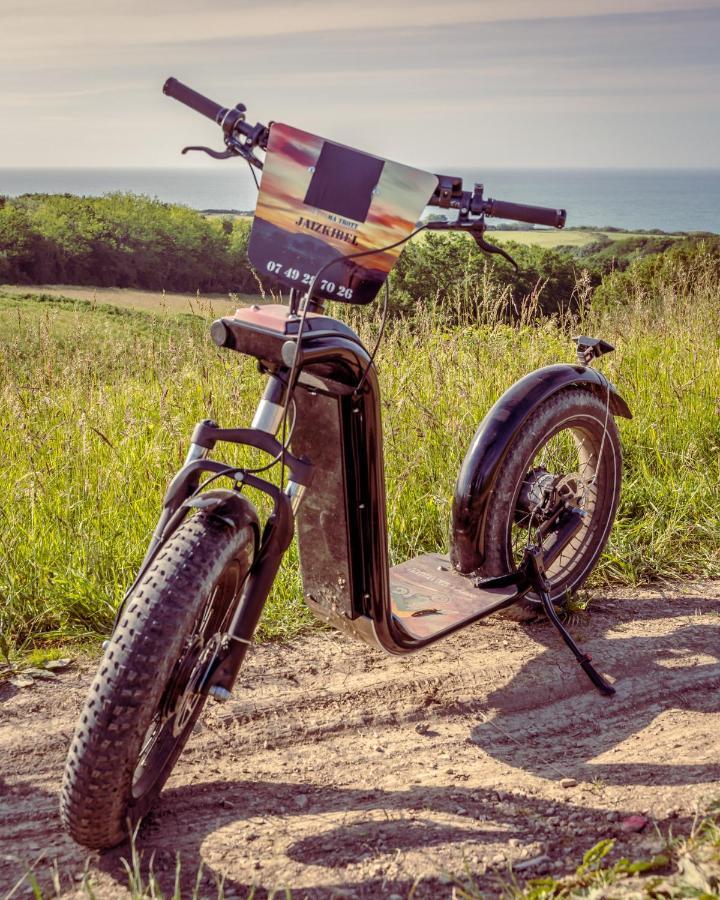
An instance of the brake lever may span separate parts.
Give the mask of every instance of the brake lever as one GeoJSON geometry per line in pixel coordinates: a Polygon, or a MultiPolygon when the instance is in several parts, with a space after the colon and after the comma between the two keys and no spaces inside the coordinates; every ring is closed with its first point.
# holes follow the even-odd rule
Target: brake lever
{"type": "Polygon", "coordinates": [[[502,248],[488,242],[484,239],[485,225],[483,217],[475,221],[470,221],[465,210],[465,215],[461,212],[459,219],[453,222],[436,221],[427,223],[425,227],[429,230],[458,231],[471,234],[475,240],[480,250],[486,253],[499,255],[505,258],[519,273],[520,269],[518,264],[508,252],[502,248]]]}
{"type": "Polygon", "coordinates": [[[237,155],[233,150],[227,149],[224,151],[217,151],[204,146],[185,146],[181,152],[183,155],[190,151],[200,151],[205,153],[215,159],[227,159],[237,155]]]}
{"type": "Polygon", "coordinates": [[[204,146],[187,146],[182,149],[182,154],[186,154],[189,151],[201,151],[218,160],[233,158],[238,156],[244,159],[251,165],[261,170],[263,169],[263,162],[252,153],[252,143],[243,144],[232,138],[226,139],[227,149],[224,151],[217,151],[204,146]]]}
{"type": "Polygon", "coordinates": [[[519,265],[507,251],[497,245],[491,244],[484,239],[484,230],[473,230],[471,227],[469,230],[473,235],[479,248],[484,252],[490,254],[496,254],[501,256],[511,263],[517,272],[521,271],[519,265]]]}

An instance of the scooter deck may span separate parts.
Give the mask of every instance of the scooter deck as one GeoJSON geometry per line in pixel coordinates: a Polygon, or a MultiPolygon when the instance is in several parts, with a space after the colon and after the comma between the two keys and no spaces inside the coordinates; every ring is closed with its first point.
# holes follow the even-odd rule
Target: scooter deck
{"type": "Polygon", "coordinates": [[[426,554],[403,563],[390,569],[390,584],[393,616],[412,638],[424,639],[485,613],[489,613],[517,594],[516,588],[512,586],[486,589],[474,587],[472,581],[455,570],[447,557],[439,554],[426,554]]]}

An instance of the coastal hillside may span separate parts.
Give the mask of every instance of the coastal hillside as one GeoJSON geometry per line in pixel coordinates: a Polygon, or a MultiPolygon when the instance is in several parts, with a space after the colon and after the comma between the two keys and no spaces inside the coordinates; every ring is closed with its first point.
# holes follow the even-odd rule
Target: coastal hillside
{"type": "MultiPolygon", "coordinates": [[[[715,241],[676,241],[668,250],[633,260],[627,267],[594,277],[569,255],[536,247],[512,247],[520,261],[527,259],[522,295],[514,292],[468,241],[453,237],[414,243],[401,258],[391,295],[394,312],[377,358],[382,382],[391,546],[394,562],[424,551],[444,549],[454,478],[477,425],[500,393],[532,368],[574,358],[573,333],[599,334],[617,346],[600,364],[627,400],[635,418],[621,424],[625,455],[625,480],[618,520],[594,583],[635,583],[666,576],[720,576],[720,506],[717,336],[720,331],[720,256],[715,241]],[[548,312],[547,289],[563,299],[548,312]]],[[[0,362],[4,374],[0,411],[7,424],[2,468],[7,483],[16,484],[24,502],[8,506],[1,525],[6,560],[0,574],[4,641],[14,649],[96,638],[108,632],[117,604],[142,557],[166,483],[182,461],[193,423],[209,416],[230,426],[250,422],[263,383],[253,361],[214,346],[208,336],[209,319],[233,309],[242,298],[142,294],[134,305],[126,290],[62,293],[7,287],[0,292],[0,362]]],[[[307,626],[293,548],[276,587],[260,633],[266,638],[294,635],[307,626]]],[[[380,309],[336,305],[334,312],[346,318],[371,347],[380,326],[380,309]]]]}
{"type": "MultiPolygon", "coordinates": [[[[249,216],[205,215],[192,209],[136,195],[119,193],[98,197],[82,197],[66,194],[30,194],[15,198],[0,197],[0,284],[50,285],[57,284],[141,289],[168,292],[261,294],[267,287],[248,262],[247,249],[252,221],[249,216]]],[[[717,247],[717,238],[707,234],[629,233],[614,229],[561,231],[540,229],[516,231],[502,227],[488,232],[488,239],[498,242],[517,259],[521,271],[517,275],[507,261],[478,253],[472,240],[463,235],[423,232],[405,248],[392,275],[391,313],[408,315],[421,300],[439,300],[449,308],[447,297],[459,284],[469,300],[481,307],[500,287],[517,306],[531,293],[539,297],[543,311],[566,310],[582,302],[575,287],[580,279],[594,290],[608,273],[622,271],[643,258],[705,242],[717,247]]]]}
{"type": "MultiPolygon", "coordinates": [[[[716,628],[720,566],[720,354],[720,245],[716,236],[573,232],[547,247],[547,232],[492,232],[521,264],[517,277],[505,262],[484,257],[463,236],[420,235],[406,248],[392,277],[389,321],[376,360],[382,385],[391,561],[445,549],[454,478],[478,423],[501,392],[536,366],[574,359],[573,334],[600,335],[617,347],[598,364],[626,399],[635,417],[621,423],[625,485],[609,544],[586,589],[565,608],[574,631],[619,688],[597,729],[598,699],[546,625],[522,626],[494,618],[411,660],[382,660],[369,649],[323,633],[303,603],[296,546],[290,547],[261,622],[257,643],[230,705],[208,709],[158,807],[138,837],[146,856],[127,847],[91,859],[59,829],[56,794],[70,731],[115,611],[144,554],[166,484],[183,461],[194,423],[209,416],[228,426],[249,424],[264,381],[253,361],[216,347],[207,335],[210,321],[240,305],[272,299],[245,259],[248,220],[215,218],[139,198],[118,196],[98,202],[34,197],[0,207],[0,416],[4,425],[0,474],[11,489],[0,520],[0,697],[5,715],[0,740],[7,752],[0,827],[13,843],[0,862],[0,887],[71,897],[249,896],[260,883],[291,896],[516,897],[714,896],[720,835],[717,811],[708,801],[718,763],[709,715],[717,712],[716,628]]],[[[380,304],[362,308],[333,306],[372,347],[381,329],[380,304]]],[[[267,458],[230,448],[224,460],[256,466],[267,458]]]]}

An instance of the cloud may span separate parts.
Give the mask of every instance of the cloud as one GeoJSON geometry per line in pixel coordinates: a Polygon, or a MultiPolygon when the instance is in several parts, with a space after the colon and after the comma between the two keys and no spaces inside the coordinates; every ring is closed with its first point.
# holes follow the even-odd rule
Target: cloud
{"type": "Polygon", "coordinates": [[[222,103],[247,102],[252,118],[279,120],[416,165],[434,160],[472,161],[480,151],[488,162],[568,163],[580,157],[587,165],[607,158],[610,135],[630,165],[664,153],[668,160],[711,163],[720,139],[720,58],[720,0],[493,0],[418,0],[393,4],[372,0],[362,3],[208,0],[201,6],[189,0],[63,0],[62,4],[45,0],[4,1],[0,15],[3,51],[0,61],[0,107],[4,128],[0,165],[168,164],[183,143],[221,144],[217,127],[160,94],[163,79],[172,74],[222,103]],[[53,141],[47,141],[46,123],[53,116],[53,141]]]}
{"type": "Polygon", "coordinates": [[[3,53],[6,60],[17,60],[25,54],[50,54],[56,57],[71,48],[93,57],[106,48],[137,47],[195,42],[200,35],[204,41],[264,38],[282,35],[300,36],[312,33],[352,32],[376,22],[376,30],[443,27],[500,22],[549,21],[566,18],[575,20],[613,15],[636,15],[671,11],[688,12],[696,9],[717,8],[718,4],[687,0],[508,0],[446,0],[441,5],[433,0],[410,0],[390,4],[381,0],[367,0],[361,4],[334,2],[330,0],[295,2],[272,0],[262,3],[209,0],[201,5],[192,0],[155,0],[151,5],[137,0],[73,0],[59,4],[54,0],[29,0],[25,3],[6,6],[0,17],[3,34],[3,53]]]}

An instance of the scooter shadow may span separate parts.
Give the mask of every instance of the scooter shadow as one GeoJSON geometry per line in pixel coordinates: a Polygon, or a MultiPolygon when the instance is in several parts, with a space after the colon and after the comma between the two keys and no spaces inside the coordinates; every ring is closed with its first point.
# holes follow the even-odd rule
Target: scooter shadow
{"type": "MultiPolygon", "coordinates": [[[[281,880],[308,867],[321,867],[330,876],[296,892],[304,898],[331,897],[348,888],[351,896],[372,897],[409,893],[415,882],[385,875],[358,881],[343,877],[344,870],[361,860],[386,866],[397,852],[432,851],[454,843],[481,849],[516,838],[522,847],[547,837],[547,799],[507,790],[501,803],[492,789],[415,786],[399,791],[352,789],[292,783],[218,781],[170,789],[163,794],[157,812],[139,833],[145,860],[166,858],[167,871],[155,874],[165,891],[173,887],[175,850],[180,846],[183,860],[206,859],[205,870],[212,878],[223,878],[226,891],[261,899],[286,886],[281,880]],[[222,830],[241,855],[240,862],[222,862],[222,852],[212,846],[222,830]],[[248,843],[240,824],[261,818],[260,838],[248,843]],[[279,849],[283,862],[275,868],[262,868],[279,849]],[[295,801],[299,792],[308,796],[308,805],[298,810],[295,801]]],[[[614,677],[617,694],[613,699],[598,695],[566,651],[554,629],[539,623],[520,627],[545,648],[503,686],[486,696],[477,708],[497,710],[497,717],[473,728],[469,739],[504,763],[550,780],[573,776],[577,781],[599,779],[618,785],[682,785],[715,780],[716,764],[685,760],[677,750],[672,760],[615,762],[595,761],[650,725],[659,716],[672,709],[702,712],[720,712],[720,664],[717,657],[720,602],[694,596],[642,601],[600,601],[573,621],[572,629],[585,648],[590,648],[600,668],[614,677]]],[[[554,799],[555,816],[574,815],[591,826],[584,837],[572,837],[572,851],[577,859],[602,836],[609,836],[606,808],[596,808],[577,796],[566,802],[554,799]]],[[[437,896],[449,889],[430,879],[414,890],[415,897],[437,896]]],[[[129,851],[120,849],[102,857],[101,865],[119,873],[119,859],[129,851]]],[[[674,834],[688,833],[690,816],[672,819],[674,834]]],[[[182,871],[182,892],[193,889],[194,870],[182,871]]],[[[638,810],[615,808],[620,819],[638,810]]]]}
{"type": "Polygon", "coordinates": [[[482,705],[497,712],[472,729],[470,740],[504,763],[552,780],[568,777],[588,781],[596,779],[615,785],[694,784],[717,779],[717,758],[706,762],[689,760],[682,750],[683,732],[678,729],[671,762],[652,746],[641,762],[636,749],[619,747],[671,710],[702,713],[720,713],[720,602],[693,596],[635,602],[600,601],[574,619],[570,629],[585,650],[591,649],[595,666],[612,676],[617,693],[609,699],[598,694],[563,645],[558,634],[549,624],[533,623],[523,626],[531,638],[547,648],[523,667],[509,682],[487,696],[482,705]],[[702,623],[680,623],[669,631],[663,629],[662,620],[702,615],[702,623]],[[649,634],[622,635],[624,631],[634,631],[640,622],[649,634]],[[616,761],[603,758],[605,754],[629,757],[629,761],[616,761]]]}
{"type": "MultiPolygon", "coordinates": [[[[309,898],[351,897],[407,896],[411,889],[417,898],[447,895],[450,889],[436,879],[442,871],[418,884],[405,874],[393,878],[391,860],[399,855],[460,843],[478,850],[516,838],[521,846],[548,837],[543,824],[548,800],[506,792],[502,804],[491,789],[416,786],[400,791],[361,790],[292,783],[219,781],[184,786],[164,792],[156,812],[143,825],[138,840],[143,852],[141,866],[146,880],[151,869],[160,889],[171,892],[175,884],[175,854],[179,849],[184,865],[180,875],[181,896],[190,895],[195,886],[196,868],[204,858],[205,885],[223,882],[225,893],[258,900],[291,887],[294,896],[309,898]],[[364,861],[381,865],[388,872],[359,881],[343,875],[345,868],[364,861]],[[330,879],[300,887],[293,880],[304,867],[330,869],[330,879]],[[246,840],[241,823],[249,821],[267,836],[267,842],[246,840]],[[285,856],[278,868],[249,877],[245,874],[262,869],[268,854],[285,856]],[[310,797],[307,807],[298,810],[295,801],[301,791],[310,797]],[[213,842],[225,831],[224,846],[213,849],[213,842]],[[517,807],[521,806],[524,814],[518,818],[517,807]],[[232,861],[239,854],[241,863],[232,861]]],[[[585,822],[596,822],[596,829],[584,837],[572,837],[574,851],[578,856],[595,844],[607,826],[607,810],[555,801],[555,814],[580,814],[585,822]]],[[[121,882],[129,851],[126,845],[102,855],[98,866],[121,882]]],[[[689,829],[690,819],[673,819],[675,833],[689,829]]]]}

